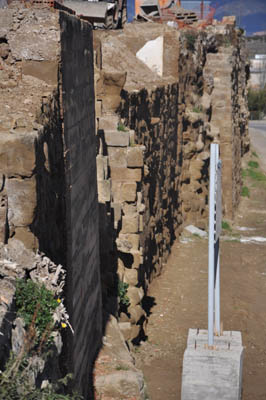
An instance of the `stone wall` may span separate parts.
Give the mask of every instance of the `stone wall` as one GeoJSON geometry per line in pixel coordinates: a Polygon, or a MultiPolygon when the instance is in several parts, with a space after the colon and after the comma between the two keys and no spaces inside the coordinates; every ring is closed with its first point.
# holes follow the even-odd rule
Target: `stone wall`
{"type": "MultiPolygon", "coordinates": [[[[158,78],[157,84],[147,82],[146,87],[133,86],[133,79],[125,83],[125,89],[121,91],[121,102],[114,116],[114,108],[106,109],[108,101],[103,95],[103,90],[97,91],[97,99],[106,106],[101,110],[97,110],[99,119],[98,134],[102,143],[98,157],[98,188],[101,201],[113,209],[115,232],[114,236],[115,244],[112,250],[117,252],[117,278],[127,287],[128,307],[120,304],[120,326],[127,340],[142,334],[145,326],[145,301],[144,296],[152,279],[160,274],[171,250],[171,246],[185,225],[192,224],[206,230],[208,225],[209,155],[210,143],[219,142],[223,167],[223,205],[225,218],[232,218],[240,200],[241,184],[241,158],[249,148],[247,121],[248,117],[246,93],[247,87],[247,69],[241,34],[232,24],[224,23],[202,31],[188,30],[181,31],[178,38],[174,30],[172,39],[180,43],[174,47],[180,56],[172,58],[171,75],[158,78]]],[[[102,51],[104,74],[108,74],[109,51],[103,43],[102,51]]],[[[133,33],[130,29],[121,40],[130,46],[133,33]]],[[[165,35],[164,28],[158,27],[157,35],[165,35]]],[[[103,278],[112,272],[108,268],[102,271],[103,278]]],[[[134,47],[131,57],[135,57],[136,45],[134,47]]],[[[172,34],[167,32],[167,44],[172,34]]],[[[110,60],[112,67],[110,73],[114,74],[114,66],[110,60]]],[[[147,32],[155,27],[147,25],[147,32]]],[[[117,43],[111,36],[112,44],[117,43]]]]}
{"type": "Polygon", "coordinates": [[[46,253],[54,262],[62,264],[67,272],[66,298],[72,326],[75,332],[73,337],[70,329],[64,344],[62,362],[74,375],[77,388],[86,396],[92,396],[91,374],[95,357],[100,345],[102,336],[101,288],[99,273],[99,248],[96,170],[96,159],[92,31],[89,24],[62,12],[55,12],[47,8],[24,8],[23,4],[12,3],[11,7],[0,11],[0,65],[1,84],[0,104],[1,112],[0,133],[1,147],[0,154],[1,188],[1,239],[12,243],[13,238],[22,240],[28,248],[39,249],[46,253]]]}

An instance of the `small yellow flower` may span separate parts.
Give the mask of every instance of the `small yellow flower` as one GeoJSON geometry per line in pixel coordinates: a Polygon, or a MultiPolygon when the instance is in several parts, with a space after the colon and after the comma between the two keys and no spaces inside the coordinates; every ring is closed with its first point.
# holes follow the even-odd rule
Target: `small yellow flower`
{"type": "Polygon", "coordinates": [[[57,298],[57,302],[60,303],[61,303],[61,299],[59,298],[57,298]]]}
{"type": "Polygon", "coordinates": [[[63,322],[61,324],[62,328],[66,328],[67,326],[67,324],[63,322]]]}

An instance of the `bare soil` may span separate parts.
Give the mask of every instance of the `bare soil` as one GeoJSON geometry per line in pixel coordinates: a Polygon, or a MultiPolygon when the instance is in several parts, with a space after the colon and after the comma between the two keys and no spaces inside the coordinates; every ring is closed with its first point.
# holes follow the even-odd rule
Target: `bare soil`
{"type": "MultiPolygon", "coordinates": [[[[208,241],[194,236],[189,243],[175,242],[166,267],[162,275],[150,285],[148,302],[150,306],[150,314],[147,329],[147,340],[140,345],[135,351],[137,365],[144,373],[148,387],[149,400],[180,400],[181,385],[182,363],[189,328],[207,329],[207,293],[208,241]]],[[[230,223],[232,230],[223,231],[224,238],[221,244],[221,313],[224,330],[237,330],[242,332],[243,344],[245,348],[243,376],[243,400],[266,400],[266,394],[266,276],[266,243],[242,243],[239,238],[255,236],[266,237],[266,183],[257,181],[251,178],[245,178],[244,185],[249,187],[250,197],[243,197],[234,223],[230,223]]],[[[260,161],[253,153],[252,160],[260,161]]]]}

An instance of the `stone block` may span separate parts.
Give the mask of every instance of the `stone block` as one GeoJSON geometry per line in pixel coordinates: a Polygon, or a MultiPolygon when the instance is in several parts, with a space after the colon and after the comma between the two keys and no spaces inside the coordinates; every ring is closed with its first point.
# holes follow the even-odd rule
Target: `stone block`
{"type": "Polygon", "coordinates": [[[106,131],[107,130],[117,130],[118,122],[118,116],[116,115],[109,115],[105,116],[101,116],[103,117],[99,118],[99,122],[98,129],[106,131]]]}
{"type": "Polygon", "coordinates": [[[131,340],[135,339],[139,334],[140,333],[141,325],[137,325],[135,324],[131,326],[131,340]]]}
{"type": "Polygon", "coordinates": [[[35,176],[31,178],[21,179],[8,179],[6,183],[6,189],[8,196],[8,218],[9,224],[13,224],[16,228],[16,226],[24,227],[30,225],[33,221],[36,204],[36,183],[35,176]]]}
{"type": "Polygon", "coordinates": [[[122,228],[121,233],[137,233],[139,229],[139,216],[138,214],[134,214],[136,215],[124,216],[122,218],[122,228]]]}
{"type": "Polygon", "coordinates": [[[117,249],[122,252],[128,253],[139,249],[139,235],[137,234],[122,234],[120,233],[118,238],[116,239],[117,249]]]}
{"type": "Polygon", "coordinates": [[[135,250],[131,251],[131,255],[132,254],[134,259],[133,261],[132,268],[134,268],[138,269],[141,264],[143,264],[143,257],[140,251],[133,251],[135,250]]]}
{"type": "Polygon", "coordinates": [[[21,176],[28,177],[32,176],[34,169],[36,165],[35,146],[35,142],[37,135],[37,131],[34,132],[23,134],[16,133],[12,134],[0,134],[0,169],[7,177],[12,176],[21,176]]]}
{"type": "Polygon", "coordinates": [[[115,228],[117,228],[117,225],[120,220],[121,220],[122,214],[121,204],[119,203],[112,203],[111,206],[113,210],[114,216],[114,220],[115,228]]]}
{"type": "Polygon", "coordinates": [[[99,180],[97,181],[98,189],[98,199],[99,203],[103,203],[108,202],[111,200],[111,189],[110,180],[102,180],[104,181],[99,180]]]}
{"type": "Polygon", "coordinates": [[[116,240],[117,250],[124,253],[130,253],[133,246],[131,242],[128,240],[127,235],[122,235],[120,234],[118,238],[116,240]]]}
{"type": "Polygon", "coordinates": [[[134,286],[129,286],[129,288],[127,290],[127,295],[130,301],[130,307],[133,307],[139,304],[144,296],[144,292],[142,288],[132,287],[134,286]]]}
{"type": "Polygon", "coordinates": [[[125,340],[126,341],[130,340],[131,338],[131,323],[129,322],[119,322],[118,325],[121,332],[122,333],[125,340]]]}
{"type": "Polygon", "coordinates": [[[97,172],[97,179],[100,180],[106,180],[107,178],[108,170],[107,157],[102,155],[98,154],[96,158],[97,172]]]}
{"type": "Polygon", "coordinates": [[[130,269],[126,268],[125,271],[124,278],[124,282],[129,284],[131,286],[136,286],[138,283],[138,271],[135,269],[134,268],[130,269]]]}
{"type": "Polygon", "coordinates": [[[142,167],[143,165],[143,146],[137,146],[133,147],[129,147],[127,150],[127,166],[130,167],[136,168],[137,167],[142,167]]]}
{"type": "Polygon", "coordinates": [[[121,195],[122,201],[134,202],[136,199],[136,193],[137,187],[136,183],[132,183],[134,182],[130,183],[123,183],[121,186],[121,195]]]}
{"type": "Polygon", "coordinates": [[[126,148],[116,147],[109,147],[108,150],[108,156],[109,166],[112,167],[127,167],[126,148]]]}
{"type": "Polygon", "coordinates": [[[105,141],[107,145],[107,146],[116,147],[127,147],[129,144],[129,131],[125,131],[109,130],[105,130],[104,137],[105,135],[105,141]]]}
{"type": "Polygon", "coordinates": [[[135,324],[138,323],[141,318],[145,315],[145,311],[143,309],[140,305],[136,305],[136,306],[128,308],[128,312],[130,315],[130,321],[135,324]]]}
{"type": "Polygon", "coordinates": [[[243,353],[242,341],[240,332],[224,332],[222,336],[218,337],[214,336],[214,345],[213,349],[208,348],[207,343],[207,331],[190,329],[188,337],[187,348],[184,355],[182,381],[182,387],[181,400],[211,400],[215,399],[224,400],[241,400],[242,373],[243,353]]]}
{"type": "MultiPolygon", "coordinates": [[[[14,238],[21,241],[25,246],[27,249],[31,249],[35,251],[39,248],[39,243],[37,237],[32,233],[28,227],[15,227],[15,234],[14,238]]],[[[10,240],[9,238],[9,242],[10,244],[10,240]]]]}
{"type": "Polygon", "coordinates": [[[127,168],[111,167],[111,177],[114,182],[114,180],[123,181],[131,181],[140,182],[142,177],[142,172],[140,168],[127,168]]]}
{"type": "Polygon", "coordinates": [[[132,215],[136,213],[137,212],[137,208],[136,204],[130,203],[124,203],[123,206],[123,211],[125,215],[132,215]]]}
{"type": "Polygon", "coordinates": [[[143,222],[143,215],[139,215],[139,232],[143,232],[143,227],[144,229],[143,222]]]}
{"type": "Polygon", "coordinates": [[[112,196],[113,200],[115,203],[120,202],[134,202],[136,199],[136,194],[137,186],[135,182],[123,182],[116,181],[112,182],[112,196]]]}

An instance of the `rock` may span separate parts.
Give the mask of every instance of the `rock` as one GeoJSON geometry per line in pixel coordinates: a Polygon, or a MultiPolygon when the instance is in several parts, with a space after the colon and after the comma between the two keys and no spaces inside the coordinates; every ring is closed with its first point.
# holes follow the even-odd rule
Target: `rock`
{"type": "Polygon", "coordinates": [[[14,323],[14,327],[12,330],[11,342],[12,344],[12,352],[17,356],[21,351],[25,343],[25,337],[26,333],[24,328],[25,326],[24,320],[21,318],[19,317],[15,319],[14,323]]]}
{"type": "Polygon", "coordinates": [[[122,217],[122,228],[121,233],[125,234],[130,233],[137,233],[139,230],[139,215],[137,214],[128,216],[126,215],[122,217]]]}
{"type": "Polygon", "coordinates": [[[126,148],[116,147],[109,147],[108,150],[108,159],[110,167],[127,167],[127,162],[126,155],[127,153],[126,148]]]}
{"type": "Polygon", "coordinates": [[[111,167],[111,178],[113,182],[114,180],[121,181],[127,181],[125,182],[131,181],[136,182],[140,182],[142,177],[142,172],[140,168],[127,168],[111,167]]]}
{"type": "Polygon", "coordinates": [[[111,200],[111,187],[110,180],[102,180],[104,181],[99,180],[97,181],[98,191],[98,197],[99,203],[103,203],[108,202],[111,200]]]}
{"type": "Polygon", "coordinates": [[[207,232],[204,231],[192,225],[190,225],[186,227],[183,229],[193,235],[196,235],[202,238],[206,238],[207,236],[207,232]]]}
{"type": "Polygon", "coordinates": [[[109,130],[105,130],[104,133],[105,141],[107,145],[107,146],[116,147],[127,147],[129,144],[129,132],[127,131],[109,130]]]}
{"type": "Polygon", "coordinates": [[[130,306],[133,307],[139,304],[144,296],[144,292],[142,288],[132,287],[134,286],[129,286],[129,288],[127,290],[127,295],[130,301],[130,306]]]}
{"type": "Polygon", "coordinates": [[[125,271],[124,280],[124,282],[129,284],[131,286],[136,286],[138,283],[138,271],[135,269],[134,268],[130,269],[127,268],[125,271]]]}
{"type": "Polygon", "coordinates": [[[134,398],[134,400],[140,400],[145,399],[145,387],[143,375],[140,371],[127,371],[121,370],[108,375],[96,377],[95,384],[96,389],[97,393],[105,394],[105,396],[109,396],[113,399],[120,399],[127,400],[134,398]]]}
{"type": "Polygon", "coordinates": [[[122,333],[125,340],[126,341],[130,340],[131,336],[131,323],[129,322],[119,322],[118,325],[121,332],[122,333]]]}
{"type": "Polygon", "coordinates": [[[3,57],[1,58],[6,59],[8,57],[9,53],[9,47],[7,43],[0,43],[0,57],[3,57]]]}
{"type": "Polygon", "coordinates": [[[129,147],[127,150],[127,166],[132,168],[133,167],[142,167],[143,165],[143,146],[136,146],[134,147],[129,147]]]}

